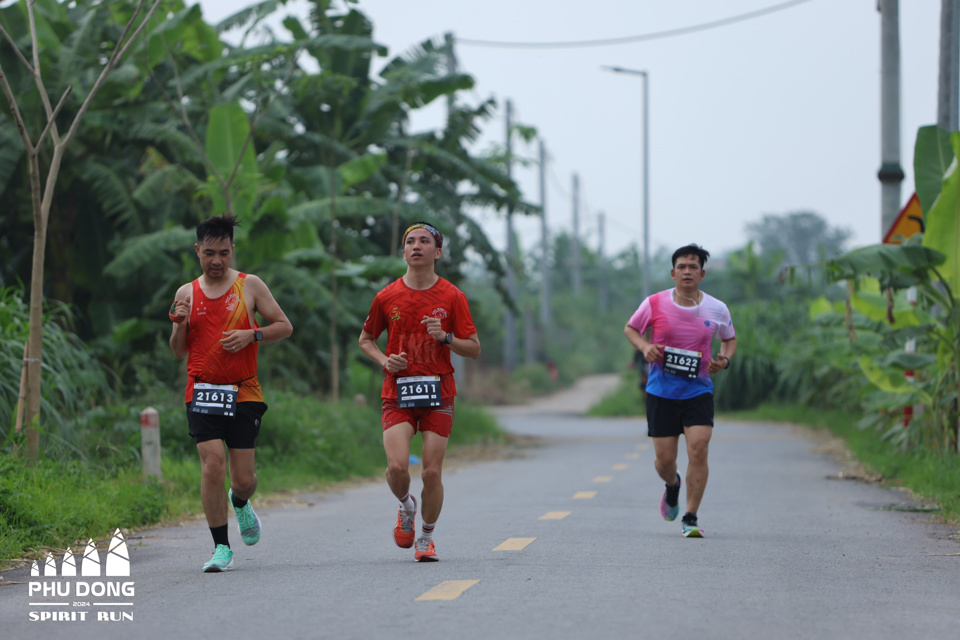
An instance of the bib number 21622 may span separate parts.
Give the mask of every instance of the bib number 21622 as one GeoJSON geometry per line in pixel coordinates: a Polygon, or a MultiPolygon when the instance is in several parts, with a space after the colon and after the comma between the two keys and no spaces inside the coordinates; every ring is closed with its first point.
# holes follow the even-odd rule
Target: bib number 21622
{"type": "Polygon", "coordinates": [[[442,406],[441,391],[441,376],[436,374],[431,376],[413,376],[397,378],[397,408],[429,408],[442,406]]]}
{"type": "Polygon", "coordinates": [[[664,371],[679,376],[687,378],[694,378],[698,377],[701,365],[702,357],[702,353],[697,351],[692,351],[669,347],[665,347],[664,352],[664,371]]]}

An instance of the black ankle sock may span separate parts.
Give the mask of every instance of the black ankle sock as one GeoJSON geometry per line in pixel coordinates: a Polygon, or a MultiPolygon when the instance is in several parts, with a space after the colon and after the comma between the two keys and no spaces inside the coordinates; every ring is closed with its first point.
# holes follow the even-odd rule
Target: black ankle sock
{"type": "Polygon", "coordinates": [[[235,493],[231,496],[232,505],[236,508],[242,508],[248,504],[248,500],[242,499],[244,500],[238,498],[235,493]]]}
{"type": "Polygon", "coordinates": [[[211,534],[212,534],[215,546],[221,544],[229,547],[228,525],[225,525],[217,527],[210,527],[211,534]]]}
{"type": "Polygon", "coordinates": [[[693,524],[697,523],[697,516],[695,513],[687,512],[682,516],[682,522],[693,524]]]}

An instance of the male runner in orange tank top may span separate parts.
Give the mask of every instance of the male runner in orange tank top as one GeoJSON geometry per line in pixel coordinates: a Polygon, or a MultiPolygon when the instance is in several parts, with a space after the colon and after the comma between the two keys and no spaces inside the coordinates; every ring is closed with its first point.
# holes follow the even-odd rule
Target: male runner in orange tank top
{"type": "Polygon", "coordinates": [[[196,441],[201,463],[201,500],[214,542],[214,556],[202,567],[205,573],[231,570],[233,565],[227,529],[229,501],[234,508],[242,541],[250,546],[260,539],[261,522],[249,503],[257,485],[254,461],[256,441],[261,419],[267,408],[257,376],[258,343],[278,341],[292,335],[293,327],[266,285],[255,275],[242,273],[230,268],[234,247],[234,227],[239,223],[233,215],[211,217],[197,226],[196,250],[203,273],[198,279],[179,287],[169,313],[173,326],[169,344],[177,358],[188,356],[188,379],[185,395],[189,431],[196,441]],[[229,450],[231,488],[228,495],[224,490],[227,459],[223,441],[229,450]],[[262,328],[257,324],[256,313],[270,324],[262,328]]]}
{"type": "Polygon", "coordinates": [[[379,292],[374,300],[359,339],[360,349],[383,368],[386,374],[382,392],[382,421],[384,446],[388,464],[386,476],[390,489],[400,502],[394,533],[395,544],[404,548],[415,547],[415,560],[422,562],[437,561],[432,535],[443,504],[442,464],[452,427],[456,389],[450,357],[450,351],[464,357],[477,358],[482,350],[465,295],[451,283],[435,273],[435,264],[442,254],[442,235],[428,223],[415,223],[404,233],[403,256],[408,266],[405,275],[379,292]],[[415,539],[417,500],[410,495],[410,443],[418,431],[422,434],[423,446],[421,478],[423,485],[421,496],[422,522],[421,535],[415,539]],[[384,330],[388,331],[387,354],[381,351],[376,341],[384,330]]]}

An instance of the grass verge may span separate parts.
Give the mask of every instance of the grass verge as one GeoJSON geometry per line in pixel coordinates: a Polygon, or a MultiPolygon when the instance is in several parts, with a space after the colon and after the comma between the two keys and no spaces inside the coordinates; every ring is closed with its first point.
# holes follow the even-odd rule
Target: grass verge
{"type": "MultiPolygon", "coordinates": [[[[199,490],[200,470],[195,448],[188,432],[182,403],[160,406],[163,453],[162,484],[144,484],[132,437],[140,438],[134,411],[114,411],[120,423],[98,425],[128,444],[111,448],[113,459],[92,461],[46,458],[31,468],[8,452],[0,453],[0,568],[31,558],[84,545],[89,538],[106,543],[114,528],[134,529],[175,521],[202,513],[199,490]]],[[[334,483],[382,476],[385,463],[378,409],[323,402],[313,398],[274,393],[258,440],[257,469],[259,478],[258,499],[290,491],[317,490],[334,483]]],[[[486,445],[504,442],[504,435],[493,416],[476,406],[461,402],[456,409],[456,422],[449,446],[453,455],[474,445],[486,445]]],[[[414,438],[412,452],[420,456],[421,438],[414,438]]]]}

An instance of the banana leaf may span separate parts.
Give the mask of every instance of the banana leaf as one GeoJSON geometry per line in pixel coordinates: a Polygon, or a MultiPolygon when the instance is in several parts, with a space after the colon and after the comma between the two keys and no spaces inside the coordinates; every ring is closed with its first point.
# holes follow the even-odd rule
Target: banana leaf
{"type": "MultiPolygon", "coordinates": [[[[923,235],[923,247],[938,251],[945,258],[937,269],[954,292],[960,287],[960,174],[957,170],[957,162],[953,161],[943,179],[942,188],[939,195],[929,211],[925,211],[925,231],[923,235]]],[[[955,154],[960,153],[960,132],[956,132],[951,135],[951,141],[955,154]]]]}

